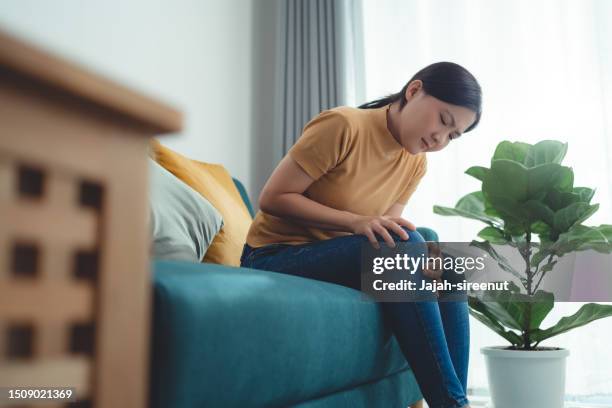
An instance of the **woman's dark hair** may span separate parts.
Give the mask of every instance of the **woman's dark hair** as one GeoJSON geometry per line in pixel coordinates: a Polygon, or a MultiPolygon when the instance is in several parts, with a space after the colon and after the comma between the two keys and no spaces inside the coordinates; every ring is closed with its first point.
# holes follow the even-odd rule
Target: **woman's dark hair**
{"type": "Polygon", "coordinates": [[[426,67],[417,72],[404,86],[400,92],[360,105],[359,108],[364,109],[379,108],[400,100],[400,110],[404,107],[407,102],[405,98],[405,92],[409,84],[415,80],[421,80],[423,84],[423,89],[425,93],[447,103],[464,107],[471,110],[476,113],[476,118],[473,124],[466,129],[465,133],[476,127],[480,120],[482,108],[482,94],[480,85],[472,74],[460,65],[450,62],[437,62],[426,67]]]}

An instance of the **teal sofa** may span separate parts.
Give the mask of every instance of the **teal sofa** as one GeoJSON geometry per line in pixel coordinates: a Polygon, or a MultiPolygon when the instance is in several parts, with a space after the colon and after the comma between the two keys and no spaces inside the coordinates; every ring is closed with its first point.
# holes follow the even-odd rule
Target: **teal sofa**
{"type": "MultiPolygon", "coordinates": [[[[379,306],[373,301],[363,300],[360,292],[343,286],[267,271],[204,263],[200,264],[159,260],[153,262],[154,308],[150,400],[151,406],[156,408],[235,407],[276,407],[327,408],[333,407],[368,408],[404,408],[422,398],[418,385],[392,334],[384,324],[379,306]]],[[[253,210],[242,184],[234,180],[252,216],[253,210]]],[[[438,239],[432,230],[422,229],[422,234],[431,234],[425,239],[438,239]]]]}

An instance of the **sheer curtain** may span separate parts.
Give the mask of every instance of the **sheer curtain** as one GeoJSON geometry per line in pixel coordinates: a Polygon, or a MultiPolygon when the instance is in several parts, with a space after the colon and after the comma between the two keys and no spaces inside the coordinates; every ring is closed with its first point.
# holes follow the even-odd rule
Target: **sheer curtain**
{"type": "MultiPolygon", "coordinates": [[[[437,204],[452,206],[462,195],[479,189],[479,183],[462,172],[472,165],[488,165],[495,146],[502,140],[522,141],[533,143],[543,139],[554,139],[570,142],[565,163],[575,169],[575,184],[598,188],[593,201],[600,203],[600,209],[586,224],[612,223],[612,30],[608,24],[612,19],[612,2],[591,0],[508,1],[500,0],[363,0],[366,93],[365,101],[399,90],[414,73],[432,62],[451,61],[461,64],[475,75],[483,88],[484,101],[482,121],[478,127],[441,152],[428,155],[428,172],[406,209],[404,218],[435,228],[444,241],[469,241],[482,226],[477,223],[433,214],[432,205],[437,204]]],[[[570,348],[567,375],[567,394],[579,395],[612,394],[612,353],[609,348],[609,340],[612,335],[612,318],[601,320],[542,343],[570,348]]],[[[484,360],[479,350],[483,345],[503,345],[505,341],[472,319],[472,345],[469,385],[473,390],[487,387],[484,360]]],[[[547,327],[561,316],[573,313],[581,305],[574,303],[558,303],[542,326],[547,327]]]]}

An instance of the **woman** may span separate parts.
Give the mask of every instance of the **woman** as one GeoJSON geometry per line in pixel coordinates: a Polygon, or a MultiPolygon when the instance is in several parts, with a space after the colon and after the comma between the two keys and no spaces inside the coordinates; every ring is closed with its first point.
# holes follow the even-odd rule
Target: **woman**
{"type": "MultiPolygon", "coordinates": [[[[475,78],[461,66],[447,61],[427,66],[417,73],[398,93],[364,104],[358,108],[340,107],[322,112],[306,125],[301,136],[276,168],[263,188],[259,200],[260,209],[249,231],[241,260],[242,266],[285,273],[360,288],[360,247],[368,241],[377,249],[382,241],[393,248],[400,241],[423,242],[424,238],[412,223],[401,217],[404,207],[426,171],[426,153],[439,151],[477,125],[481,115],[481,89],[475,78]]],[[[469,345],[468,309],[465,302],[435,302],[381,302],[381,307],[415,376],[426,401],[431,408],[469,408],[466,395],[469,345]]],[[[424,276],[439,279],[440,271],[422,270],[424,276]]]]}

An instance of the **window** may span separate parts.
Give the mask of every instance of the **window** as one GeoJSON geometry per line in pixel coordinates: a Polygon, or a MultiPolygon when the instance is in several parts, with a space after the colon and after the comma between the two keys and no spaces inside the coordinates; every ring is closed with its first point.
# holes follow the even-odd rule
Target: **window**
{"type": "MultiPolygon", "coordinates": [[[[479,183],[462,172],[472,165],[488,165],[495,146],[502,140],[522,141],[533,143],[543,139],[554,139],[569,142],[569,150],[564,163],[573,167],[576,177],[575,184],[598,188],[593,201],[600,203],[600,210],[587,221],[588,225],[611,224],[612,210],[612,29],[608,22],[612,20],[612,3],[600,0],[570,1],[437,0],[364,0],[364,24],[366,101],[396,92],[420,69],[433,62],[452,61],[462,65],[475,75],[483,89],[483,117],[478,127],[441,152],[428,154],[428,172],[406,208],[404,216],[418,225],[433,227],[445,241],[467,241],[473,239],[482,225],[468,220],[438,216],[431,211],[434,204],[453,206],[459,197],[479,188],[479,183]]],[[[612,318],[597,321],[542,343],[570,348],[571,354],[567,361],[567,394],[580,395],[583,401],[612,401],[612,395],[605,397],[612,389],[612,354],[605,343],[612,335],[612,318]]],[[[486,345],[504,344],[504,340],[473,319],[469,386],[476,392],[485,388],[487,383],[484,361],[479,348],[486,345]]],[[[546,328],[562,316],[572,314],[580,304],[558,303],[542,325],[546,328]]]]}

